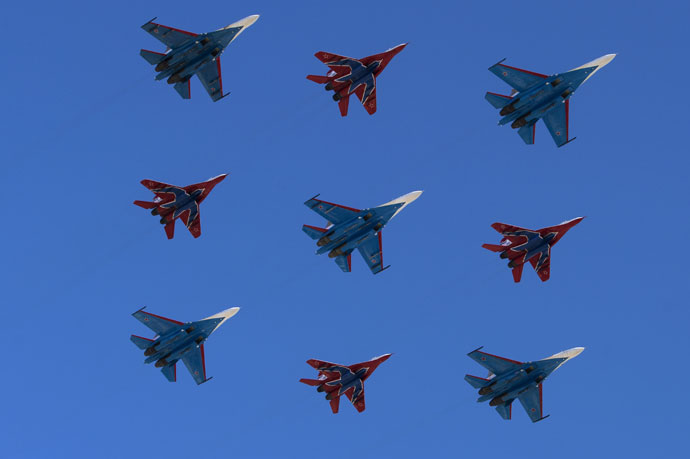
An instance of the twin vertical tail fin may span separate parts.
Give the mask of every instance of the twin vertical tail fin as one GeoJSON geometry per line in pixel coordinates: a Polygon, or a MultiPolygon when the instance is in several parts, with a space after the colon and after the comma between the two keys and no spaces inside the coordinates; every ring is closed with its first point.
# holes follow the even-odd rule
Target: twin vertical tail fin
{"type": "Polygon", "coordinates": [[[137,200],[133,202],[135,203],[134,204],[145,209],[151,209],[155,208],[159,205],[157,203],[137,200]]]}
{"type": "Polygon", "coordinates": [[[298,381],[311,386],[319,386],[325,382],[323,380],[319,380],[303,378],[298,381]]]}
{"type": "Polygon", "coordinates": [[[130,340],[138,347],[143,350],[144,350],[150,347],[153,342],[152,340],[140,337],[135,335],[131,335],[130,340]]]}
{"type": "Polygon", "coordinates": [[[483,244],[482,247],[491,251],[496,252],[501,252],[506,251],[507,247],[501,245],[489,244],[483,244]]]}
{"type": "Polygon", "coordinates": [[[324,236],[324,235],[327,231],[326,229],[322,228],[320,228],[308,225],[303,225],[302,230],[311,238],[315,240],[317,240],[324,236]]]}

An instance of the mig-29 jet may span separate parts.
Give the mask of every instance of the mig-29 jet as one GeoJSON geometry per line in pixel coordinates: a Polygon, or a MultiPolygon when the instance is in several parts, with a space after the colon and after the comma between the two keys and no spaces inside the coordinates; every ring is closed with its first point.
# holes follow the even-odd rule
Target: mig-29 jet
{"type": "Polygon", "coordinates": [[[529,261],[542,281],[547,281],[550,276],[550,257],[551,248],[564,236],[566,232],[581,221],[585,217],[578,217],[555,226],[534,230],[526,229],[502,223],[495,223],[490,226],[504,236],[499,245],[491,244],[485,244],[481,246],[494,252],[500,252],[500,259],[509,259],[508,267],[512,269],[513,278],[516,283],[520,281],[524,265],[529,261]]]}
{"type": "Polygon", "coordinates": [[[384,267],[382,257],[382,228],[407,205],[415,200],[421,195],[423,191],[414,191],[380,206],[362,210],[344,206],[316,199],[318,195],[306,201],[304,204],[329,221],[329,225],[325,228],[303,225],[302,230],[313,239],[317,241],[317,254],[328,253],[329,258],[334,258],[337,265],[345,272],[351,272],[351,253],[357,248],[372,272],[376,274],[390,267],[384,267]]]}
{"type": "Polygon", "coordinates": [[[307,360],[308,364],[318,370],[318,379],[299,379],[303,383],[312,386],[317,386],[317,392],[326,392],[326,400],[330,400],[330,404],[333,414],[338,413],[340,397],[345,394],[359,413],[365,410],[364,387],[363,383],[375,370],[380,364],[389,358],[392,354],[386,354],[369,361],[348,366],[313,359],[307,360]]]}
{"type": "Polygon", "coordinates": [[[152,339],[131,335],[130,340],[144,352],[146,364],[155,362],[155,368],[160,368],[164,376],[171,382],[176,382],[176,362],[181,359],[197,384],[201,384],[211,379],[206,377],[204,346],[206,339],[228,319],[233,316],[239,311],[239,307],[233,307],[202,320],[184,323],[145,312],[141,309],[132,315],[158,335],[152,339]]]}
{"type": "Polygon", "coordinates": [[[151,209],[151,215],[160,216],[160,223],[165,225],[165,231],[168,239],[172,239],[174,235],[175,220],[180,218],[188,229],[195,239],[201,235],[199,206],[215,186],[225,178],[228,174],[222,174],[205,182],[182,187],[175,186],[150,180],[142,180],[141,184],[153,192],[156,196],[153,202],[135,200],[134,204],[145,209],[151,209]]]}
{"type": "Polygon", "coordinates": [[[331,70],[326,76],[308,75],[306,78],[319,84],[325,84],[326,91],[334,90],[333,99],[339,103],[340,112],[343,117],[347,115],[350,95],[355,93],[370,115],[375,113],[377,108],[376,97],[376,79],[388,64],[408,43],[401,44],[382,53],[369,56],[358,60],[353,58],[338,55],[321,51],[315,53],[315,57],[328,66],[331,70]]]}
{"type": "Polygon", "coordinates": [[[156,80],[167,79],[168,84],[174,84],[175,89],[183,99],[190,99],[190,79],[195,73],[214,102],[219,100],[226,96],[223,91],[220,56],[228,45],[241,33],[258,19],[259,15],[252,15],[218,30],[207,33],[198,34],[158,24],[150,21],[141,27],[169,47],[165,54],[142,49],[139,53],[146,61],[155,66],[156,75],[156,80]]]}
{"type": "Polygon", "coordinates": [[[617,55],[608,54],[572,70],[562,73],[549,76],[505,65],[502,60],[488,69],[515,89],[510,96],[488,92],[484,96],[495,108],[500,109],[500,114],[503,118],[499,121],[499,125],[511,124],[526,144],[534,144],[535,126],[538,120],[542,118],[558,148],[573,140],[569,138],[569,100],[573,93],[591,76],[610,62],[617,55]]]}
{"type": "Polygon", "coordinates": [[[479,390],[478,402],[490,401],[490,406],[495,406],[498,413],[503,419],[510,420],[512,412],[512,403],[517,397],[533,423],[549,417],[543,415],[542,396],[542,383],[549,375],[564,363],[580,354],[585,348],[576,347],[537,361],[524,363],[481,352],[480,348],[467,355],[489,371],[487,379],[467,374],[464,379],[475,388],[479,390]]]}

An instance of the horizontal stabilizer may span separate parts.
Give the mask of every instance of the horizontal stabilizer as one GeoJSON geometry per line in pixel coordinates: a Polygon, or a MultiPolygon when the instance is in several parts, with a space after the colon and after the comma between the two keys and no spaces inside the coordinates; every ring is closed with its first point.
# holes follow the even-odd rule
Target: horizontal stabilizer
{"type": "Polygon", "coordinates": [[[303,225],[302,229],[306,234],[312,238],[312,239],[317,240],[324,236],[324,234],[328,231],[325,229],[316,227],[308,225],[303,225]]]}
{"type": "Polygon", "coordinates": [[[303,378],[298,381],[311,386],[319,386],[325,382],[323,380],[319,380],[303,378]]]}
{"type": "Polygon", "coordinates": [[[332,78],[331,77],[315,75],[308,75],[306,78],[309,80],[319,84],[324,84],[328,83],[332,78]]]}
{"type": "Polygon", "coordinates": [[[134,335],[131,335],[130,340],[138,347],[143,350],[144,350],[151,346],[151,344],[155,341],[145,338],[134,335]]]}
{"type": "Polygon", "coordinates": [[[483,378],[471,375],[467,374],[464,379],[471,385],[475,388],[479,389],[487,385],[490,381],[490,380],[483,378]]]}
{"type": "Polygon", "coordinates": [[[506,246],[491,244],[483,244],[482,247],[491,251],[496,252],[502,252],[506,250],[507,248],[506,246]]]}
{"type": "Polygon", "coordinates": [[[153,202],[141,201],[138,200],[134,201],[134,204],[145,209],[152,209],[158,206],[157,205],[157,204],[153,202]]]}
{"type": "Polygon", "coordinates": [[[509,104],[512,98],[509,96],[488,92],[487,91],[485,98],[493,107],[498,108],[502,108],[508,104],[509,104]]]}
{"type": "Polygon", "coordinates": [[[147,50],[141,49],[139,54],[152,65],[156,65],[164,59],[166,55],[164,54],[147,50]]]}

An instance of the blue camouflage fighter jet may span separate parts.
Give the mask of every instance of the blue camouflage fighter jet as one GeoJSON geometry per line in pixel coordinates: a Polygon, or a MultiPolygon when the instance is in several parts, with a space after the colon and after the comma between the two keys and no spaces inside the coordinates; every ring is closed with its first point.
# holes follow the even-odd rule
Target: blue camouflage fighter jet
{"type": "Polygon", "coordinates": [[[498,413],[503,419],[510,420],[512,413],[512,403],[517,397],[533,423],[549,417],[543,415],[542,398],[542,383],[550,374],[566,362],[580,354],[585,348],[577,347],[558,353],[541,360],[525,363],[482,352],[478,349],[469,353],[468,356],[487,369],[489,373],[487,379],[467,374],[464,379],[475,388],[479,390],[478,402],[490,401],[490,406],[495,406],[498,413]]]}
{"type": "Polygon", "coordinates": [[[155,362],[155,367],[160,368],[164,376],[171,382],[176,382],[176,362],[181,359],[198,385],[210,380],[206,375],[205,363],[204,342],[217,328],[239,311],[239,307],[233,307],[202,320],[184,323],[146,312],[140,309],[132,315],[158,335],[152,339],[145,338],[135,335],[131,335],[130,339],[138,347],[143,350],[146,357],[145,364],[155,362]]]}
{"type": "Polygon", "coordinates": [[[330,222],[326,228],[304,225],[302,230],[313,239],[317,241],[317,254],[328,253],[329,258],[334,258],[337,265],[345,272],[351,272],[351,253],[357,248],[374,275],[388,268],[383,266],[382,251],[382,228],[406,206],[415,200],[421,195],[423,191],[414,191],[380,206],[362,210],[344,206],[316,199],[318,195],[305,202],[307,206],[330,222]]]}
{"type": "Polygon", "coordinates": [[[183,99],[191,99],[190,80],[195,73],[214,102],[218,101],[227,95],[223,93],[220,56],[226,47],[241,33],[258,19],[259,15],[252,15],[218,30],[208,33],[198,34],[158,24],[150,21],[143,25],[143,29],[165,44],[169,48],[165,54],[142,49],[139,54],[151,64],[155,66],[156,80],[167,79],[168,84],[174,84],[175,89],[183,99]]]}
{"type": "Polygon", "coordinates": [[[502,60],[488,69],[514,89],[510,96],[489,92],[484,95],[488,102],[500,111],[501,118],[499,125],[511,124],[526,144],[534,144],[535,126],[538,120],[542,119],[558,147],[563,146],[576,138],[569,139],[569,100],[573,93],[591,76],[610,62],[617,55],[608,54],[572,70],[550,76],[505,65],[502,60]]]}

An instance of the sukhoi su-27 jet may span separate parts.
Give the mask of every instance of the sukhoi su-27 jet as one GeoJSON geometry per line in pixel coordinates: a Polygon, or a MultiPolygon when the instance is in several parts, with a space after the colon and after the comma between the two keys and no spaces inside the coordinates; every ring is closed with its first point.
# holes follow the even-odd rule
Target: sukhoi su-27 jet
{"type": "Polygon", "coordinates": [[[550,76],[505,65],[499,62],[488,69],[507,83],[514,89],[510,96],[489,92],[484,96],[495,108],[500,109],[500,125],[510,124],[512,128],[518,129],[518,133],[526,144],[534,144],[535,127],[538,120],[542,118],[558,148],[575,139],[569,137],[569,102],[572,95],[584,82],[613,59],[616,54],[608,54],[572,70],[550,76]]]}

